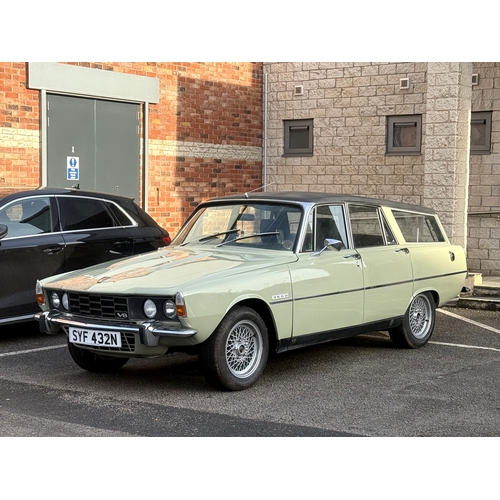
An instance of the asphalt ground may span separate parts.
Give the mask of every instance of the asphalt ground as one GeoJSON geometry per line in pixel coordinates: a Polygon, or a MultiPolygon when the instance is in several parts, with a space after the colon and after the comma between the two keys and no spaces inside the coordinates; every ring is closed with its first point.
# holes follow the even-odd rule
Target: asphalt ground
{"type": "MultiPolygon", "coordinates": [[[[180,354],[154,359],[132,359],[116,374],[92,374],[80,369],[68,355],[64,335],[48,336],[37,332],[35,325],[25,324],[0,327],[0,443],[9,457],[23,455],[45,458],[47,441],[32,438],[48,437],[51,448],[63,446],[59,453],[72,457],[75,450],[74,441],[63,438],[101,438],[78,440],[78,450],[89,450],[93,460],[108,460],[128,456],[132,447],[130,439],[154,457],[154,467],[149,458],[142,456],[140,461],[144,470],[154,472],[161,464],[184,463],[189,471],[201,460],[209,471],[214,458],[237,468],[246,468],[249,457],[289,475],[297,467],[302,477],[306,472],[325,475],[307,489],[296,488],[289,491],[292,496],[302,491],[305,497],[315,491],[323,495],[331,467],[343,467],[378,476],[374,471],[385,467],[394,472],[408,460],[409,470],[447,469],[453,463],[453,473],[466,464],[469,479],[478,465],[482,475],[494,461],[484,461],[500,433],[500,317],[498,312],[450,308],[438,310],[436,328],[430,342],[423,349],[407,350],[395,348],[385,332],[379,332],[290,352],[271,357],[263,377],[256,386],[246,391],[231,393],[215,391],[206,383],[199,370],[197,358],[180,354]],[[95,454],[102,444],[109,453],[95,454]],[[416,455],[409,459],[408,450],[416,455]]],[[[446,489],[459,495],[470,490],[457,484],[446,489]]],[[[479,484],[475,481],[475,494],[490,483],[484,480],[479,484]]],[[[227,480],[237,483],[236,475],[227,480]]],[[[58,460],[58,465],[64,468],[64,461],[58,460]]],[[[130,457],[137,458],[137,449],[130,457]]]]}

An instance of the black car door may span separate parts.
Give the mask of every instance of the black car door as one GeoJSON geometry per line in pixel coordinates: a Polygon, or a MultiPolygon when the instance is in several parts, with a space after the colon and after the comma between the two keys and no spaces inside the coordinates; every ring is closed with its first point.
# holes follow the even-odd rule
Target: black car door
{"type": "Polygon", "coordinates": [[[56,206],[53,198],[46,196],[32,196],[12,201],[8,204],[0,208],[0,224],[6,225],[8,229],[6,236],[0,240],[0,321],[22,319],[39,311],[35,295],[35,285],[37,280],[62,272],[64,265],[64,247],[65,243],[59,230],[56,206]]]}
{"type": "Polygon", "coordinates": [[[84,197],[75,195],[69,196],[57,196],[59,205],[61,222],[63,230],[63,237],[66,243],[65,271],[83,268],[92,265],[122,257],[133,255],[134,251],[134,244],[133,237],[127,229],[122,227],[108,208],[105,201],[98,198],[84,197]]]}

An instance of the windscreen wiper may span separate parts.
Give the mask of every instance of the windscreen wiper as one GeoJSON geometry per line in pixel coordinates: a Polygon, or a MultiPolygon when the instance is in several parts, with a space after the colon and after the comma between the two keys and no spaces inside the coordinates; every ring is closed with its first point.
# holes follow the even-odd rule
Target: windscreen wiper
{"type": "Polygon", "coordinates": [[[270,232],[265,232],[255,233],[243,235],[238,237],[221,243],[215,246],[219,247],[228,243],[232,243],[239,240],[249,238],[264,236],[279,235],[279,231],[274,231],[270,232]]]}
{"type": "Polygon", "coordinates": [[[217,237],[221,235],[231,234],[232,233],[239,232],[239,229],[236,228],[225,231],[217,232],[207,235],[195,240],[191,240],[186,242],[184,242],[179,246],[183,246],[193,242],[203,242],[217,237]]]}

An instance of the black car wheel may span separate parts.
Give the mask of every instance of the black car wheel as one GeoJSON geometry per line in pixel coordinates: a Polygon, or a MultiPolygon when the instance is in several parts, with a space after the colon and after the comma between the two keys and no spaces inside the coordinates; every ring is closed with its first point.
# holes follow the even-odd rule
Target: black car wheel
{"type": "Polygon", "coordinates": [[[78,366],[90,372],[103,373],[108,373],[116,371],[126,364],[129,358],[115,357],[97,354],[85,349],[80,348],[68,341],[68,348],[71,356],[78,366]]]}
{"type": "Polygon", "coordinates": [[[260,377],[266,365],[269,351],[269,342],[266,325],[262,319],[253,309],[246,307],[237,307],[229,312],[211,336],[203,346],[200,355],[200,361],[205,377],[210,384],[217,388],[234,391],[246,389],[254,385],[260,377]]]}
{"type": "Polygon", "coordinates": [[[405,314],[402,324],[388,331],[392,340],[398,347],[411,348],[417,348],[426,344],[432,335],[435,323],[435,303],[431,293],[422,293],[413,298],[405,314]]]}

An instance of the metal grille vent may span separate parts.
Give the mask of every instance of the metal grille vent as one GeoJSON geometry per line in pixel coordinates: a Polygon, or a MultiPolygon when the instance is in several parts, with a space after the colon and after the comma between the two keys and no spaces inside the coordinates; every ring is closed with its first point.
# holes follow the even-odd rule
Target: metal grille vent
{"type": "Polygon", "coordinates": [[[119,319],[129,319],[129,314],[127,300],[125,297],[104,296],[87,294],[69,293],[70,305],[70,312],[76,314],[87,316],[102,318],[119,319]]]}

